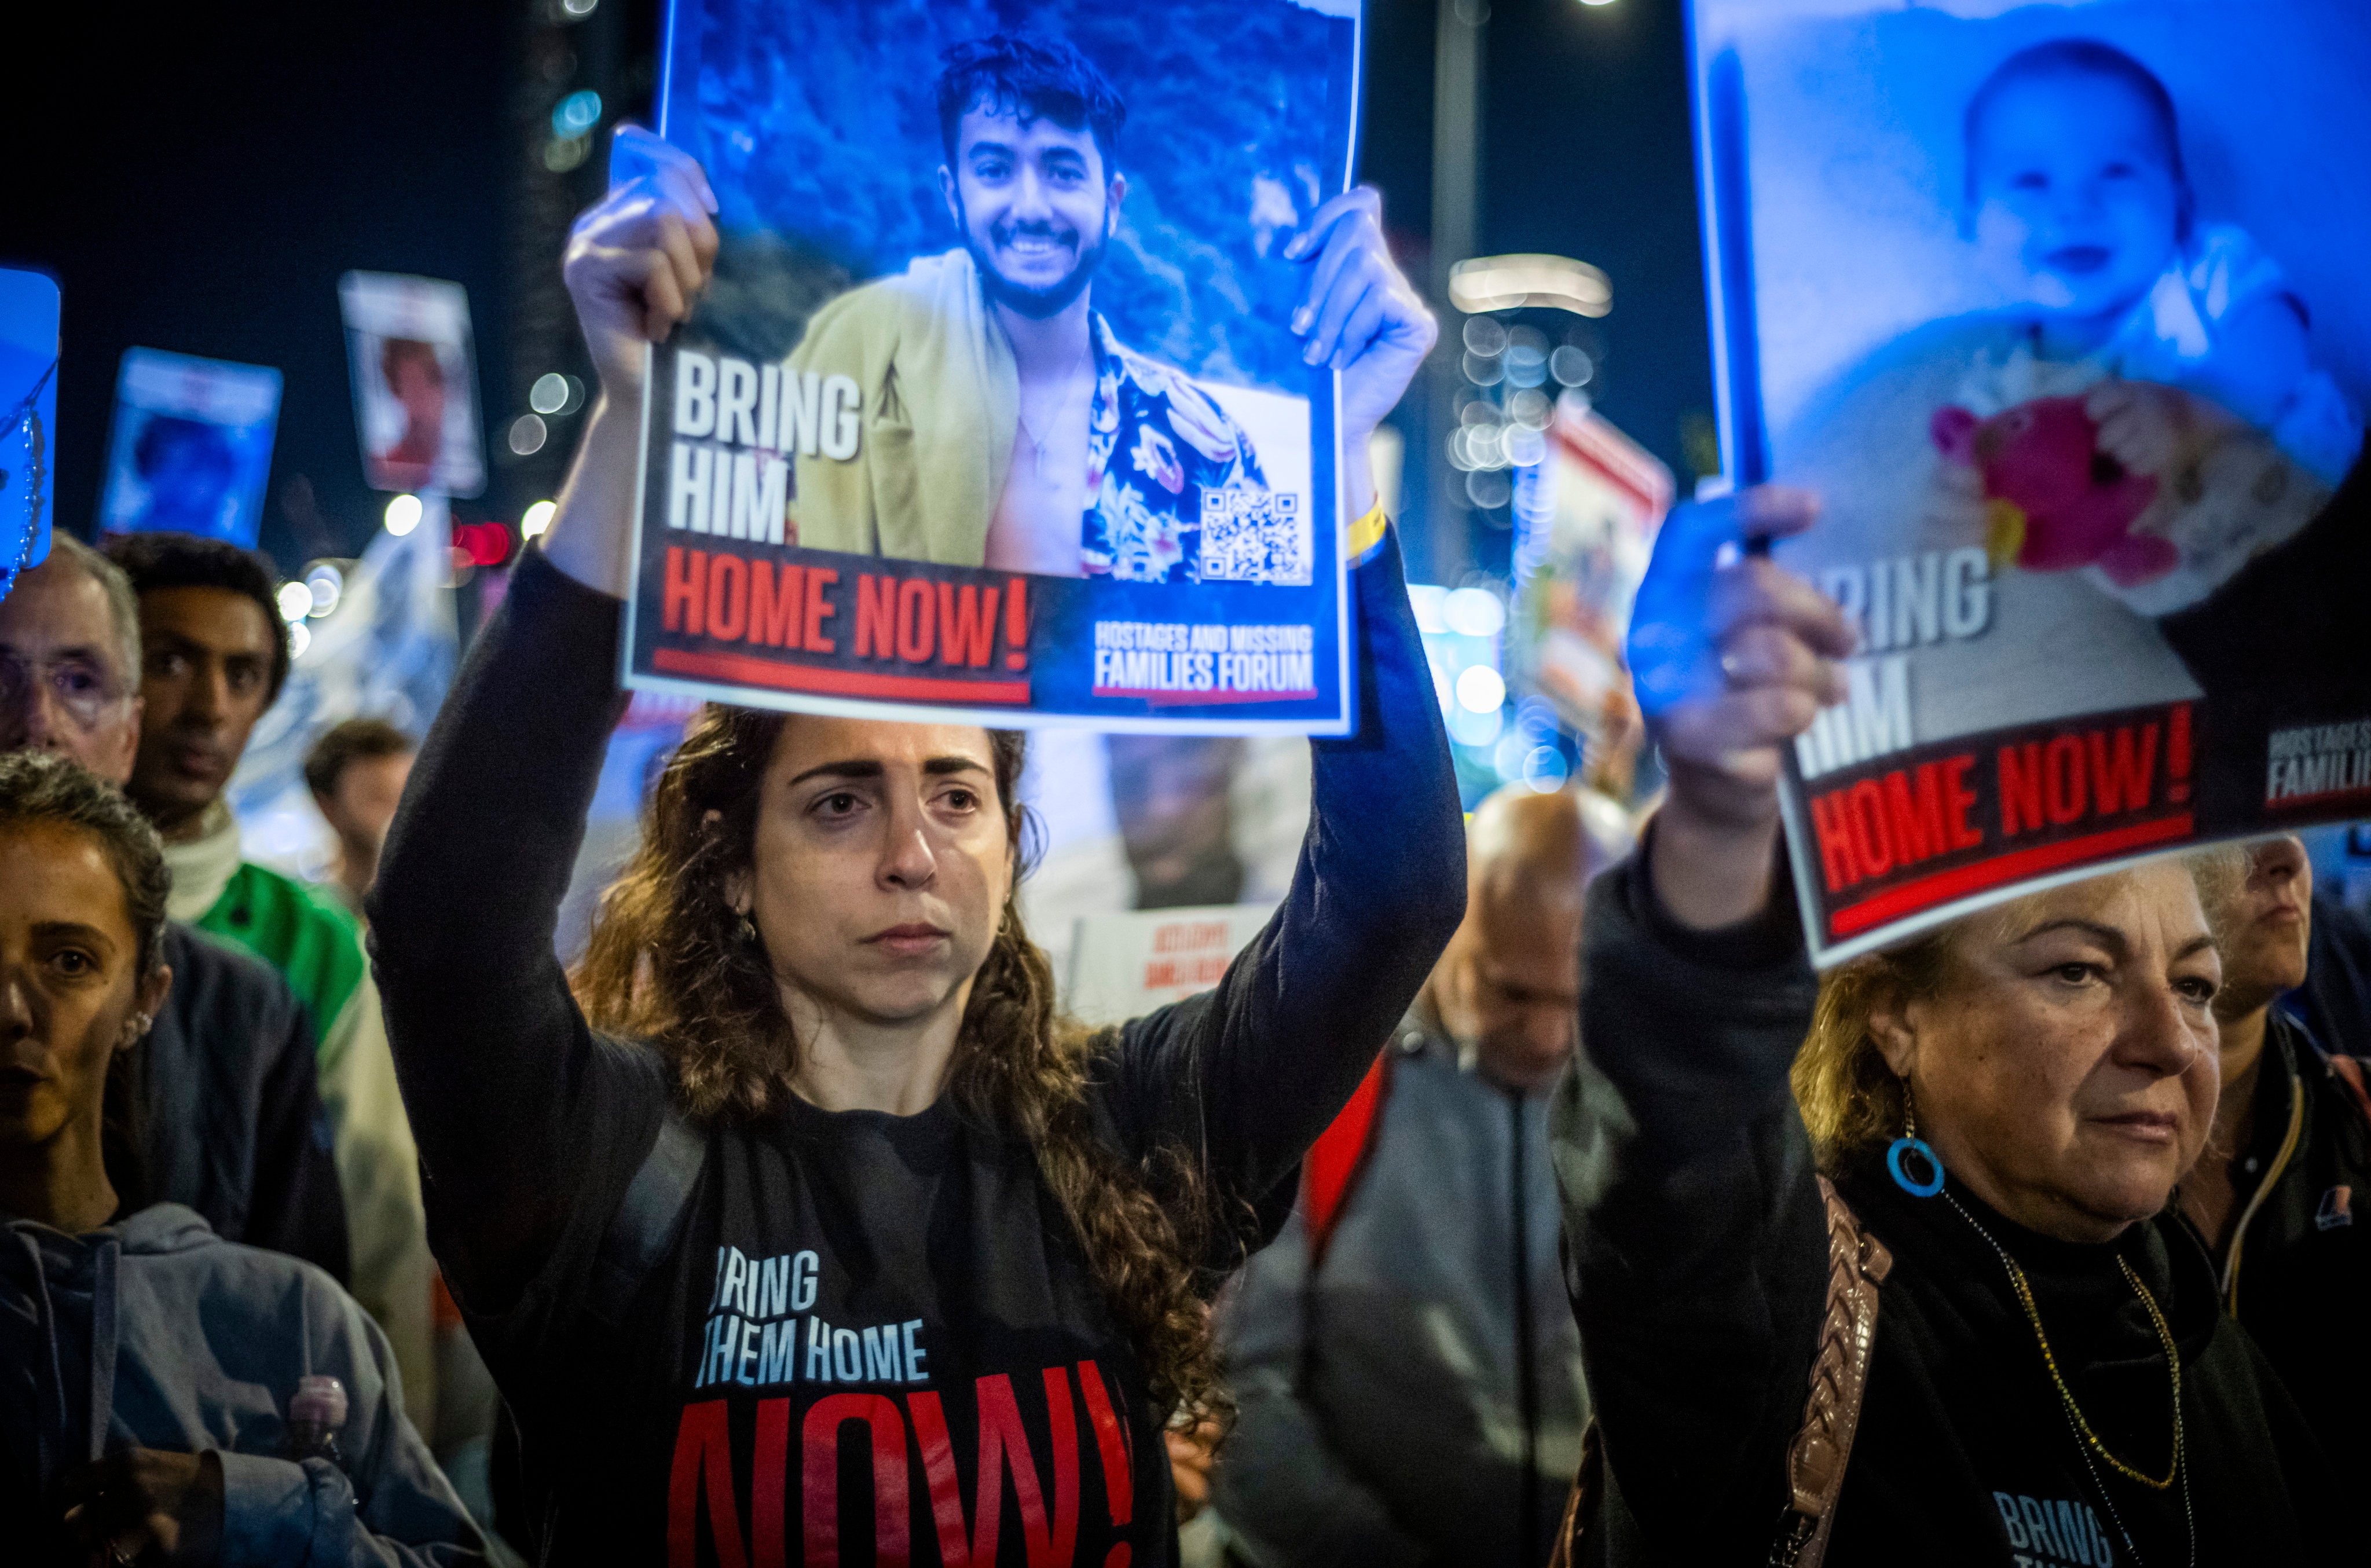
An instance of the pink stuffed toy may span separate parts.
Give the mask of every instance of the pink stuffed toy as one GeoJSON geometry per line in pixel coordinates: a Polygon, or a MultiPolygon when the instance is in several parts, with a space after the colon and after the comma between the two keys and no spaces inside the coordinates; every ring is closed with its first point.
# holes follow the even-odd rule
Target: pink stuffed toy
{"type": "Polygon", "coordinates": [[[2011,562],[2030,571],[2064,571],[2096,564],[2119,587],[2133,587],[2164,575],[2178,563],[2178,550],[2166,538],[2132,532],[2132,526],[2157,497],[2158,480],[2132,472],[2097,447],[2097,428],[2079,398],[2048,397],[2032,400],[1981,422],[1971,411],[1951,405],[1936,412],[1929,427],[1936,445],[1949,460],[1979,470],[1990,520],[1987,545],[1995,564],[2011,562]]]}

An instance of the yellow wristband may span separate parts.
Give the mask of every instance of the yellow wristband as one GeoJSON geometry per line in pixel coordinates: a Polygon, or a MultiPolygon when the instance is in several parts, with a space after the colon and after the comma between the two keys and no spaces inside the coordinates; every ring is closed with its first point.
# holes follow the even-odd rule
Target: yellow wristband
{"type": "Polygon", "coordinates": [[[1367,512],[1351,525],[1348,534],[1347,553],[1349,564],[1353,569],[1366,564],[1379,552],[1388,530],[1388,523],[1382,503],[1379,499],[1367,512]]]}

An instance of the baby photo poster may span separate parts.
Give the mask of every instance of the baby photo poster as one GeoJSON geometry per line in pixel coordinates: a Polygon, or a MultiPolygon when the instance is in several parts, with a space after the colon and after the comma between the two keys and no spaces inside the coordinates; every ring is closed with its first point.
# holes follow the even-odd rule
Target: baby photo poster
{"type": "Polygon", "coordinates": [[[2371,813],[2371,657],[2360,630],[2371,572],[2371,505],[2357,466],[2371,395],[2371,296],[2359,259],[2371,250],[2371,9],[2349,0],[2065,0],[2062,3],[1692,0],[1692,40],[1717,377],[1729,478],[1807,486],[1823,498],[1822,521],[1775,556],[1834,598],[1859,632],[1847,697],[1795,745],[1784,793],[1788,839],[1815,958],[1829,964],[1991,902],[2152,854],[2371,813]]]}
{"type": "Polygon", "coordinates": [[[748,704],[868,716],[1184,732],[1348,731],[1356,714],[1334,374],[1304,366],[1290,323],[1309,273],[1285,252],[1319,207],[1348,188],[1358,107],[1359,0],[1156,0],[1118,7],[1076,0],[673,0],[668,12],[660,134],[701,164],[721,204],[714,280],[684,327],[653,354],[625,678],[631,686],[748,704]]]}

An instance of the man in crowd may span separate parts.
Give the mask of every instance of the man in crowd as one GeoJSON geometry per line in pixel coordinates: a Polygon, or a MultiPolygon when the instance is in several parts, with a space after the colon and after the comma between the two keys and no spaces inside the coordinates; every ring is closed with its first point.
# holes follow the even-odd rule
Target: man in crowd
{"type": "Polygon", "coordinates": [[[1360,1129],[1364,1090],[1311,1157],[1312,1188],[1278,1241],[1252,1259],[1221,1310],[1220,1333],[1241,1420],[1219,1456],[1215,1504],[1236,1551],[1260,1568],[1454,1562],[1535,1567],[1545,1560],[1579,1454],[1587,1412],[1577,1331],[1557,1261],[1557,1193],[1545,1152],[1546,1096],[1575,1044],[1583,887],[1590,874],[1624,852],[1578,790],[1542,795],[1519,784],[1486,799],[1469,830],[1467,913],[1374,1076],[1380,1107],[1360,1129]],[[1316,1191],[1327,1168],[1353,1172],[1347,1194],[1316,1191]]]}
{"type": "Polygon", "coordinates": [[[330,880],[321,885],[360,921],[365,895],[376,876],[380,854],[417,750],[411,738],[384,719],[357,717],[334,725],[316,740],[304,761],[305,779],[318,808],[337,837],[341,854],[330,880]]]}
{"type": "Polygon", "coordinates": [[[856,438],[843,448],[798,455],[792,512],[802,546],[1064,576],[1101,575],[1134,581],[1306,579],[1298,517],[1276,505],[1247,436],[1185,376],[1123,345],[1091,303],[1091,284],[1113,238],[1128,183],[1117,164],[1126,106],[1102,72],[1067,42],[1000,33],[951,49],[936,89],[945,161],[937,175],[960,246],[837,297],[815,315],[785,379],[847,378],[858,397],[856,438]],[[1206,498],[1221,505],[1230,541],[1222,548],[1206,536],[1206,498]]]}
{"type": "Polygon", "coordinates": [[[321,1094],[330,1114],[353,1254],[353,1293],[385,1330],[403,1376],[407,1405],[422,1431],[433,1431],[434,1386],[431,1320],[432,1261],[426,1242],[416,1149],[401,1102],[375,987],[353,917],[289,877],[243,860],[237,825],[222,796],[257,722],[278,696],[291,660],[275,598],[275,574],[262,558],[223,541],[145,532],[113,540],[109,551],[137,595],[145,712],[127,792],[160,831],[174,880],[170,914],[250,950],[279,969],[306,1005],[318,1037],[321,1094]]]}
{"type": "Polygon", "coordinates": [[[2371,1382],[2359,1356],[2331,1350],[2332,1314],[2371,1297],[2371,1103],[2364,1091],[2364,1039],[2317,1039],[2275,1003],[2307,980],[2313,921],[2312,868],[2301,841],[2292,835],[2261,841],[2247,851],[2245,880],[2213,910],[2225,957],[2223,987],[2215,998],[2222,1083],[2213,1134],[2200,1160],[2178,1190],[2182,1211],[2210,1247],[2228,1308],[2262,1347],[2341,1473],[2359,1473],[2371,1460],[2371,1433],[2363,1419],[2371,1382]]]}
{"type": "MultiPolygon", "coordinates": [[[[346,1215],[317,1081],[314,1030],[300,1002],[279,973],[261,961],[176,921],[167,926],[165,961],[175,978],[133,1068],[139,1107],[137,1193],[127,1202],[179,1202],[202,1215],[221,1237],[303,1258],[344,1282],[350,1270],[346,1215]]],[[[142,723],[140,634],[133,595],[120,570],[81,542],[60,532],[45,563],[22,574],[0,605],[0,752],[31,749],[63,754],[119,788],[130,778],[142,723]]]]}

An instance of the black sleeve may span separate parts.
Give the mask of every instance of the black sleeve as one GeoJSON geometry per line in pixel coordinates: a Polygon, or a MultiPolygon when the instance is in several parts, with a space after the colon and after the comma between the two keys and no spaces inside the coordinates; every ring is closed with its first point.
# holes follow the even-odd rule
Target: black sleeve
{"type": "Polygon", "coordinates": [[[656,1137],[664,1109],[664,1080],[650,1071],[646,1052],[593,1034],[573,999],[553,947],[556,923],[611,731],[623,708],[617,682],[621,602],[578,585],[530,551],[516,568],[504,603],[476,642],[423,745],[392,830],[370,901],[373,956],[399,1077],[420,1150],[432,1241],[456,1297],[476,1315],[502,1315],[563,1254],[587,1249],[656,1137]]]}
{"type": "Polygon", "coordinates": [[[1459,797],[1428,665],[1412,615],[1394,536],[1374,560],[1351,574],[1360,645],[1359,731],[1353,738],[1313,740],[1313,811],[1288,897],[1214,989],[1128,1024],[1100,1089],[1125,1148],[1138,1158],[1157,1144],[1183,1150],[1198,1167],[1211,1208],[1217,1267],[1239,1260],[1233,1234],[1248,1227],[1263,1244],[1282,1222],[1301,1156],[1343,1106],[1407,1008],[1463,913],[1464,842],[1459,797]]]}
{"type": "Polygon", "coordinates": [[[321,1267],[342,1285],[349,1283],[351,1259],[342,1191],[334,1161],[332,1132],[318,1091],[315,1038],[303,1007],[292,1005],[262,1044],[270,1056],[259,1099],[255,1165],[249,1215],[242,1239],[246,1244],[295,1256],[321,1267]]]}
{"type": "Polygon", "coordinates": [[[1655,901],[1640,855],[1598,878],[1586,910],[1580,1051],[1551,1109],[1551,1150],[1565,1203],[1567,1270],[1604,1451],[1625,1504],[1660,1561],[1760,1562],[1787,1496],[1782,1459],[1803,1412],[1824,1299],[1826,1232],[1808,1139],[1789,1092],[1788,1070],[1810,1022],[1816,992],[1783,873],[1763,922],[1718,934],[1694,934],[1676,925],[1655,901]]]}

